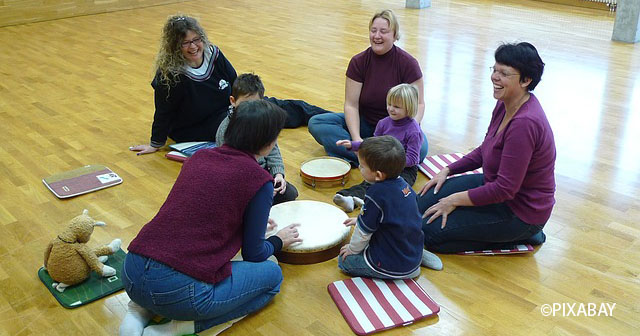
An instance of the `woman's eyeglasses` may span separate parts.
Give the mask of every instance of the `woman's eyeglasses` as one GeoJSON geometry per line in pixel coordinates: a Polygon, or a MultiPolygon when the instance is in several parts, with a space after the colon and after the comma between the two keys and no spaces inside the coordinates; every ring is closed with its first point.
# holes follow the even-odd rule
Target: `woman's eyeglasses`
{"type": "Polygon", "coordinates": [[[196,46],[202,42],[202,38],[201,37],[197,37],[189,41],[183,41],[181,44],[182,47],[184,48],[188,48],[192,43],[196,46]]]}
{"type": "MultiPolygon", "coordinates": [[[[516,73],[508,73],[501,70],[497,70],[494,66],[490,66],[489,68],[492,74],[498,74],[498,76],[503,78],[506,77],[517,75],[520,75],[516,73]]],[[[183,45],[184,47],[184,44],[183,45]]]]}

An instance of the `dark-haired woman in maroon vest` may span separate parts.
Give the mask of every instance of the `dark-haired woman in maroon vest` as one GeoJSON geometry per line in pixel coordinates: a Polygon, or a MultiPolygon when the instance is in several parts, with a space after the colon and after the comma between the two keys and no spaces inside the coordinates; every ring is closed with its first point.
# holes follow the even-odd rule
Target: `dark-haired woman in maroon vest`
{"type": "Polygon", "coordinates": [[[131,299],[128,311],[120,327],[120,335],[158,334],[175,335],[198,333],[217,325],[222,329],[232,321],[262,308],[278,293],[283,278],[279,266],[266,258],[290,244],[299,241],[296,225],[287,226],[268,239],[264,238],[273,197],[272,176],[257,163],[256,157],[266,155],[273,147],[286,118],[285,112],[269,102],[258,100],[240,104],[230,121],[225,137],[225,145],[218,148],[200,150],[186,161],[171,191],[156,216],[144,226],[129,246],[123,269],[125,290],[131,299]],[[154,314],[173,319],[170,323],[145,327],[154,314]],[[230,261],[241,248],[244,261],[230,261]]]}

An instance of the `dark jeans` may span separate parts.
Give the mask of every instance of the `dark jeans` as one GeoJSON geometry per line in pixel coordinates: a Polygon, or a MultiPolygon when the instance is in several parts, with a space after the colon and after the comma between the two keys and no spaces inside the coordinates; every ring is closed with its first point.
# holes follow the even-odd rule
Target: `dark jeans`
{"type": "MultiPolygon", "coordinates": [[[[429,250],[444,253],[452,253],[465,251],[509,248],[518,244],[527,244],[538,245],[543,243],[546,238],[542,231],[543,225],[531,225],[520,220],[505,203],[498,203],[484,206],[466,207],[459,207],[449,214],[447,220],[445,228],[441,229],[442,217],[440,216],[431,223],[427,224],[428,217],[423,220],[423,231],[425,235],[425,247],[429,250]]],[[[471,189],[483,185],[483,174],[474,174],[450,178],[442,186],[438,193],[434,196],[432,188],[423,196],[418,199],[419,212],[423,213],[440,199],[455,193],[471,189]]]]}
{"type": "MultiPolygon", "coordinates": [[[[364,181],[361,183],[353,186],[349,188],[338,191],[337,194],[345,196],[352,196],[357,197],[364,200],[365,194],[371,183],[364,181]]],[[[417,173],[418,169],[416,165],[412,167],[407,167],[401,172],[400,176],[412,187],[415,182],[417,177],[417,173]]]]}
{"type": "Polygon", "coordinates": [[[275,205],[284,202],[291,201],[295,200],[298,196],[298,192],[295,186],[290,183],[287,180],[286,185],[287,185],[284,194],[276,193],[274,196],[273,205],[275,205]]]}
{"type": "Polygon", "coordinates": [[[301,100],[283,100],[272,97],[266,97],[265,95],[264,99],[275,104],[287,112],[287,117],[284,128],[296,128],[303,125],[307,125],[310,118],[318,114],[330,113],[331,112],[310,104],[301,100]]]}

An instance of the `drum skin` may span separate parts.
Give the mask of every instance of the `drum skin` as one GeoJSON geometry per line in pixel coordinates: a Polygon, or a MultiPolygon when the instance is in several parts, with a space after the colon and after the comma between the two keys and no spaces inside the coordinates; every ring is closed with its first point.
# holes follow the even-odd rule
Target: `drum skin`
{"type": "Polygon", "coordinates": [[[344,211],[328,203],[308,200],[297,200],[278,204],[272,207],[269,217],[275,221],[278,226],[273,232],[268,232],[267,236],[273,235],[278,230],[291,224],[299,223],[298,231],[303,241],[299,243],[295,243],[281,250],[276,256],[280,262],[292,264],[310,264],[325,261],[336,257],[339,253],[340,247],[347,243],[351,229],[343,224],[348,217],[344,211]]]}
{"type": "Polygon", "coordinates": [[[304,183],[314,188],[317,187],[325,187],[344,186],[348,180],[351,168],[351,165],[345,160],[338,158],[326,156],[309,159],[301,164],[300,173],[301,178],[304,183]]]}

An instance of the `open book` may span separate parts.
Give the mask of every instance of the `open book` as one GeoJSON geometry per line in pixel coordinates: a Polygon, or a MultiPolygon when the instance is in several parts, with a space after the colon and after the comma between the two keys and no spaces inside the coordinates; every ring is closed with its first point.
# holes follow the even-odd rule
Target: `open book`
{"type": "Polygon", "coordinates": [[[164,156],[171,160],[183,162],[197,151],[201,149],[218,147],[214,142],[201,141],[203,142],[185,142],[177,143],[169,145],[169,147],[174,150],[169,152],[164,156]]]}
{"type": "Polygon", "coordinates": [[[215,142],[200,141],[202,142],[185,142],[177,143],[169,145],[170,148],[183,154],[188,157],[193,155],[197,151],[201,149],[209,148],[213,148],[217,147],[215,142]]]}

